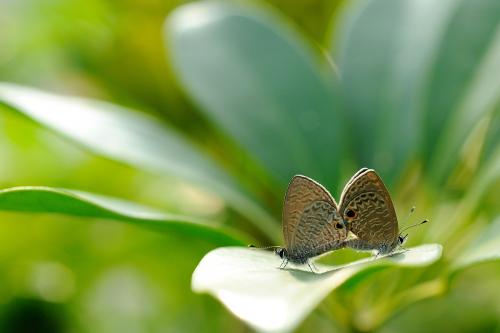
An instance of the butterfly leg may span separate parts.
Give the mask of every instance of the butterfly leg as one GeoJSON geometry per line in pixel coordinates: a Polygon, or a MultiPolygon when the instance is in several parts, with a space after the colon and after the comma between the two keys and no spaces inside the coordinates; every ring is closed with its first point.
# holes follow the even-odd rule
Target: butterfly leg
{"type": "Polygon", "coordinates": [[[315,265],[313,261],[309,261],[308,259],[307,263],[311,271],[311,272],[315,273],[319,272],[318,268],[315,265]]]}
{"type": "Polygon", "coordinates": [[[313,267],[316,272],[320,272],[319,271],[317,267],[314,263],[315,262],[311,262],[312,267],[313,267]]]}
{"type": "Polygon", "coordinates": [[[316,273],[317,271],[317,269],[313,262],[309,261],[307,261],[307,263],[312,273],[316,273]]]}
{"type": "Polygon", "coordinates": [[[404,251],[401,252],[405,252],[409,251],[409,250],[401,245],[399,245],[397,246],[404,251]]]}
{"type": "Polygon", "coordinates": [[[285,269],[285,267],[286,267],[288,263],[288,259],[286,258],[285,257],[279,267],[279,269],[285,269]]]}

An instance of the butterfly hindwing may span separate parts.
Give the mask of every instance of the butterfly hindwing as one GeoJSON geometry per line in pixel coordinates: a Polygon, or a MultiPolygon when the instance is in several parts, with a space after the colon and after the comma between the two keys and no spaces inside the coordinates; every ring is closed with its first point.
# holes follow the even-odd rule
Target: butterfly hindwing
{"type": "Polygon", "coordinates": [[[371,245],[375,248],[385,245],[393,244],[397,240],[398,234],[398,226],[397,217],[388,191],[380,178],[374,170],[363,168],[355,174],[347,184],[342,193],[340,200],[340,207],[339,211],[343,218],[348,224],[348,229],[361,240],[371,245]]]}
{"type": "Polygon", "coordinates": [[[298,175],[294,176],[288,188],[285,198],[283,213],[283,232],[285,240],[285,245],[288,251],[291,256],[312,256],[318,252],[322,252],[322,247],[329,243],[339,240],[345,239],[347,232],[343,225],[337,210],[337,205],[334,199],[326,189],[318,183],[307,177],[298,175]]]}

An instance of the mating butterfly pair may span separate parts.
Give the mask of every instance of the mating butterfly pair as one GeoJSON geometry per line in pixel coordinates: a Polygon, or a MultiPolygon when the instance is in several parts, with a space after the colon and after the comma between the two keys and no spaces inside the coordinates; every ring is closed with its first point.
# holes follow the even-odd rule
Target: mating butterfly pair
{"type": "Polygon", "coordinates": [[[300,175],[294,176],[288,188],[285,198],[283,212],[283,231],[285,243],[285,247],[276,248],[275,252],[282,258],[285,267],[288,261],[299,264],[305,264],[311,258],[333,250],[348,247],[359,250],[366,251],[374,250],[381,254],[391,253],[397,246],[402,244],[406,238],[399,234],[397,217],[388,191],[380,178],[373,169],[362,168],[351,178],[344,188],[338,206],[331,194],[321,185],[310,178],[300,175]],[[357,237],[348,239],[349,230],[357,237]]]}

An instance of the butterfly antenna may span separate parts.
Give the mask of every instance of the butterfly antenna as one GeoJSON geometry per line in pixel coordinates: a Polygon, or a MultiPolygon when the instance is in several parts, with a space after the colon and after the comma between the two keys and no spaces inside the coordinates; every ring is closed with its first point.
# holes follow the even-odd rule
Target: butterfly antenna
{"type": "Polygon", "coordinates": [[[404,231],[409,229],[420,225],[428,222],[428,220],[424,220],[420,222],[406,227],[402,229],[400,233],[404,232],[404,231]]]}
{"type": "Polygon", "coordinates": [[[409,212],[405,218],[403,223],[402,224],[403,226],[408,223],[408,221],[411,216],[414,212],[416,208],[415,206],[412,206],[409,212]]]}

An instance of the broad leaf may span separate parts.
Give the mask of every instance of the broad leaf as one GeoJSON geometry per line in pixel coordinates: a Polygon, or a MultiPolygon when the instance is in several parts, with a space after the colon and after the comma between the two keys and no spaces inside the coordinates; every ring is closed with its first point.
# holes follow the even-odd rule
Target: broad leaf
{"type": "Polygon", "coordinates": [[[189,217],[163,213],[148,207],[142,206],[122,200],[74,190],[40,187],[17,187],[8,189],[0,190],[0,210],[37,213],[57,213],[72,216],[111,219],[129,223],[167,233],[182,233],[197,238],[209,240],[216,244],[235,245],[245,244],[245,238],[232,230],[226,229],[209,222],[189,217]]]}
{"type": "Polygon", "coordinates": [[[353,132],[357,133],[354,144],[359,164],[375,166],[389,182],[397,175],[399,170],[418,157],[417,153],[423,152],[424,166],[436,182],[444,180],[459,156],[459,150],[473,127],[481,117],[494,110],[499,101],[500,83],[497,73],[500,69],[500,2],[493,0],[476,1],[456,0],[433,1],[429,0],[380,0],[376,1],[355,1],[345,17],[336,28],[336,44],[332,45],[334,55],[338,60],[343,82],[343,89],[353,132]]]}
{"type": "Polygon", "coordinates": [[[238,186],[232,178],[208,158],[204,156],[193,146],[174,131],[165,126],[158,120],[143,114],[112,104],[94,100],[56,95],[29,88],[4,83],[0,83],[0,102],[59,134],[72,140],[93,152],[105,157],[154,172],[174,175],[201,186],[218,194],[242,214],[247,216],[263,231],[269,235],[278,234],[278,227],[275,221],[238,186]]]}
{"type": "Polygon", "coordinates": [[[344,124],[337,103],[335,78],[325,76],[332,71],[322,69],[319,63],[320,56],[279,15],[252,6],[219,1],[221,2],[200,2],[180,7],[168,18],[165,28],[166,38],[173,63],[182,83],[192,97],[207,114],[265,167],[284,186],[294,174],[302,173],[314,178],[331,188],[336,185],[345,142],[344,124]]]}
{"type": "Polygon", "coordinates": [[[493,112],[500,101],[500,80],[497,74],[500,70],[500,2],[496,0],[487,0],[475,1],[459,0],[456,8],[452,11],[444,33],[434,55],[434,62],[429,72],[428,84],[424,97],[424,109],[426,113],[425,130],[423,138],[424,142],[425,156],[432,156],[432,160],[426,164],[430,172],[437,181],[444,179],[450,169],[454,166],[461,147],[471,130],[480,118],[487,113],[493,112]]]}
{"type": "Polygon", "coordinates": [[[256,329],[262,331],[274,332],[291,331],[332,291],[358,273],[369,269],[394,265],[405,266],[420,266],[427,265],[437,260],[441,255],[441,246],[437,244],[428,244],[413,248],[407,251],[376,259],[370,258],[358,261],[347,265],[334,267],[318,265],[320,273],[311,273],[306,264],[305,270],[294,268],[289,264],[286,269],[279,269],[282,260],[274,254],[263,250],[234,247],[216,249],[207,254],[202,260],[193,274],[192,289],[198,292],[208,292],[220,300],[230,311],[256,329]]]}
{"type": "Polygon", "coordinates": [[[472,265],[487,261],[498,260],[500,259],[500,216],[486,228],[482,232],[480,236],[473,242],[470,245],[455,261],[454,267],[456,270],[468,267],[472,265]]]}
{"type": "Polygon", "coordinates": [[[378,1],[353,1],[342,19],[334,23],[336,33],[331,47],[334,58],[338,60],[342,78],[344,97],[349,113],[352,132],[357,134],[353,136],[357,164],[361,166],[368,165],[376,168],[389,183],[417,152],[421,127],[418,105],[419,89],[436,40],[436,32],[440,30],[450,5],[450,1],[414,0],[382,0],[378,1]]]}

